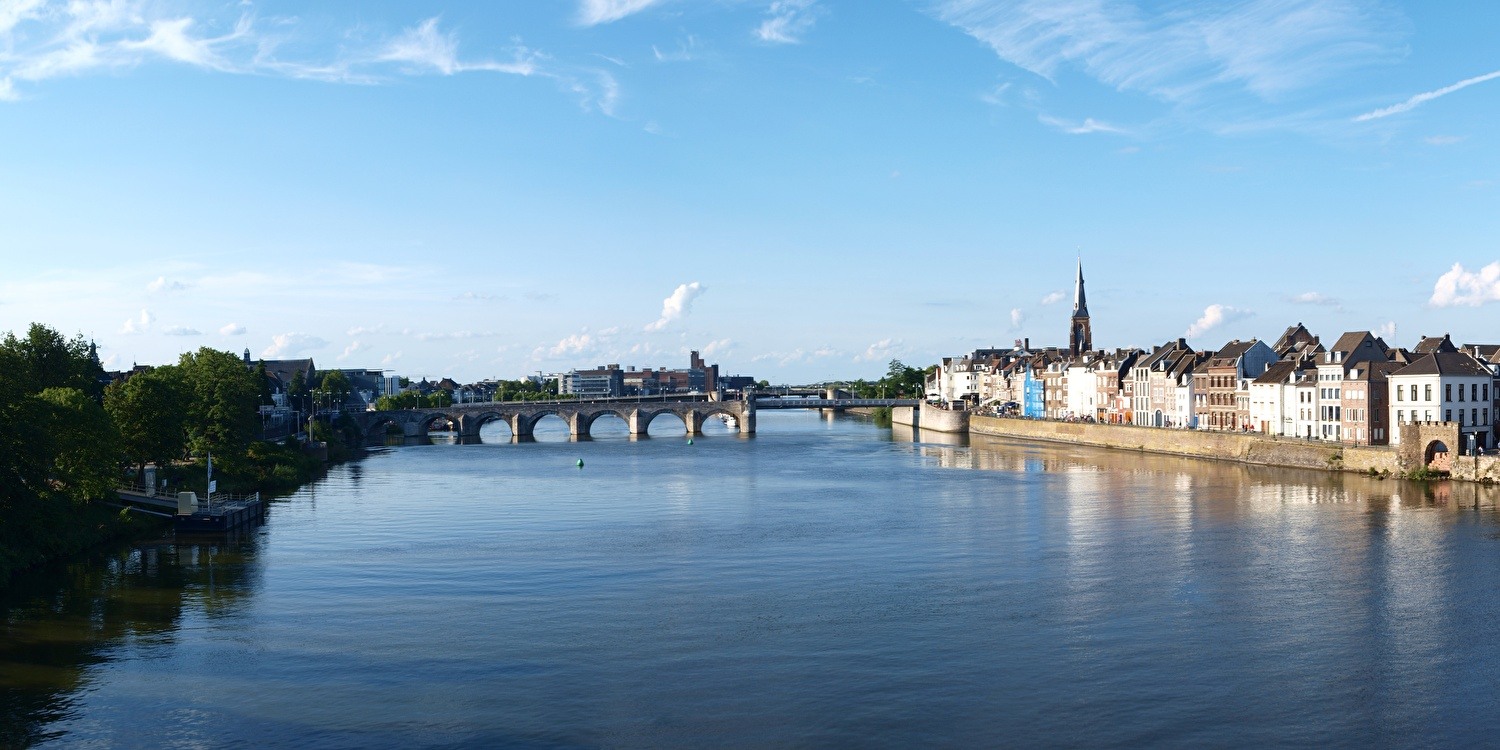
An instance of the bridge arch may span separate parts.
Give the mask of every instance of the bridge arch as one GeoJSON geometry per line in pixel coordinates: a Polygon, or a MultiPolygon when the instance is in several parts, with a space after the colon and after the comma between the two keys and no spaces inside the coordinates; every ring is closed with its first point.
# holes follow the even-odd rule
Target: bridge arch
{"type": "Polygon", "coordinates": [[[453,414],[439,412],[439,413],[426,414],[422,415],[417,423],[418,430],[417,431],[419,435],[424,435],[433,430],[434,425],[439,422],[446,422],[454,432],[461,430],[461,417],[453,414]]]}
{"type": "Polygon", "coordinates": [[[548,417],[557,417],[567,429],[570,436],[574,436],[574,415],[562,409],[549,407],[536,411],[529,415],[522,414],[520,418],[521,428],[518,433],[528,438],[534,438],[537,425],[548,417]]]}
{"type": "Polygon", "coordinates": [[[700,424],[706,424],[709,419],[718,416],[727,417],[729,422],[734,423],[731,428],[727,423],[725,428],[733,432],[738,432],[742,430],[743,426],[740,421],[742,416],[732,409],[723,407],[698,410],[700,424]]]}
{"type": "Polygon", "coordinates": [[[481,430],[488,425],[495,423],[503,424],[508,441],[515,441],[515,433],[511,416],[494,411],[489,411],[477,414],[468,414],[464,416],[463,432],[471,439],[482,439],[481,430]]]}
{"type": "Polygon", "coordinates": [[[579,436],[592,436],[593,425],[601,418],[610,417],[618,417],[629,432],[631,420],[631,415],[626,411],[618,409],[605,409],[590,413],[579,413],[579,436]]]}
{"type": "Polygon", "coordinates": [[[681,421],[685,433],[691,433],[691,417],[689,413],[683,413],[673,409],[661,409],[652,411],[641,411],[639,417],[639,430],[641,434],[648,434],[650,426],[660,416],[669,415],[681,421]]]}
{"type": "Polygon", "coordinates": [[[395,416],[382,416],[374,419],[361,429],[361,442],[367,442],[382,440],[388,436],[400,435],[404,437],[406,433],[405,421],[395,416]],[[395,427],[394,431],[389,429],[395,427]]]}

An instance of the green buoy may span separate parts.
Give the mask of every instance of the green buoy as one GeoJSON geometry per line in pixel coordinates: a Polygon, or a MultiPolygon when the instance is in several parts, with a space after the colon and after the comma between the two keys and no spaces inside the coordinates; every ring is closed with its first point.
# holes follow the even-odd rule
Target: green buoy
{"type": "Polygon", "coordinates": [[[687,441],[688,446],[689,445],[693,445],[693,441],[690,437],[687,441]]]}
{"type": "Polygon", "coordinates": [[[579,469],[584,467],[584,462],[581,458],[577,460],[576,465],[579,469]]]}

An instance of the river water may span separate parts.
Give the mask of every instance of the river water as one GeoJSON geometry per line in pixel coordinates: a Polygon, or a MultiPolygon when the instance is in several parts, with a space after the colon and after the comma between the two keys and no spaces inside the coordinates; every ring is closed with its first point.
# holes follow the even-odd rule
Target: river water
{"type": "Polygon", "coordinates": [[[273,504],[265,526],[232,540],[145,543],[25,577],[0,604],[0,747],[317,747],[1098,746],[1480,746],[1499,736],[1500,515],[1486,491],[976,438],[972,442],[879,429],[862,420],[763,412],[758,435],[625,437],[623,425],[588,443],[540,430],[538,443],[433,444],[382,449],[273,504]]]}

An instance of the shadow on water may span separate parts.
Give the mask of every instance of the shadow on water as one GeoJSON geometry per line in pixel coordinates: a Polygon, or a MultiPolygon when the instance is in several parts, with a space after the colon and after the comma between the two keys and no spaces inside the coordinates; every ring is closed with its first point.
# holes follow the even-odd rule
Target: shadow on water
{"type": "Polygon", "coordinates": [[[258,585],[259,569],[246,563],[253,555],[257,536],[252,532],[232,538],[184,538],[174,541],[134,545],[25,573],[0,593],[0,747],[24,747],[60,736],[47,726],[76,716],[75,696],[88,689],[92,672],[115,660],[122,649],[171,647],[184,618],[191,613],[206,619],[232,617],[241,611],[258,585]]]}

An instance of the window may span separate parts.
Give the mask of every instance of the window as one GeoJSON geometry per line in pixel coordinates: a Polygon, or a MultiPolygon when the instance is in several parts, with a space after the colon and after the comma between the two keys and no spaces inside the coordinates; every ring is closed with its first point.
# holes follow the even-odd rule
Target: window
{"type": "Polygon", "coordinates": [[[1444,401],[1453,401],[1452,390],[1452,384],[1444,384],[1444,401]]]}
{"type": "Polygon", "coordinates": [[[1432,388],[1431,384],[1424,384],[1424,401],[1432,401],[1432,388]]]}
{"type": "Polygon", "coordinates": [[[1464,393],[1464,389],[1461,383],[1458,388],[1458,398],[1457,400],[1461,402],[1465,400],[1464,393]]]}
{"type": "Polygon", "coordinates": [[[1404,386],[1398,384],[1396,387],[1396,401],[1404,401],[1404,386]]]}
{"type": "Polygon", "coordinates": [[[1478,408],[1474,409],[1471,409],[1471,415],[1470,424],[1477,426],[1479,425],[1478,416],[1478,408]]]}
{"type": "Polygon", "coordinates": [[[1461,428],[1464,424],[1464,413],[1461,408],[1458,412],[1458,423],[1461,428]]]}
{"type": "Polygon", "coordinates": [[[1398,409],[1396,417],[1396,421],[1398,424],[1403,422],[1405,418],[1404,411],[1398,409]]]}

